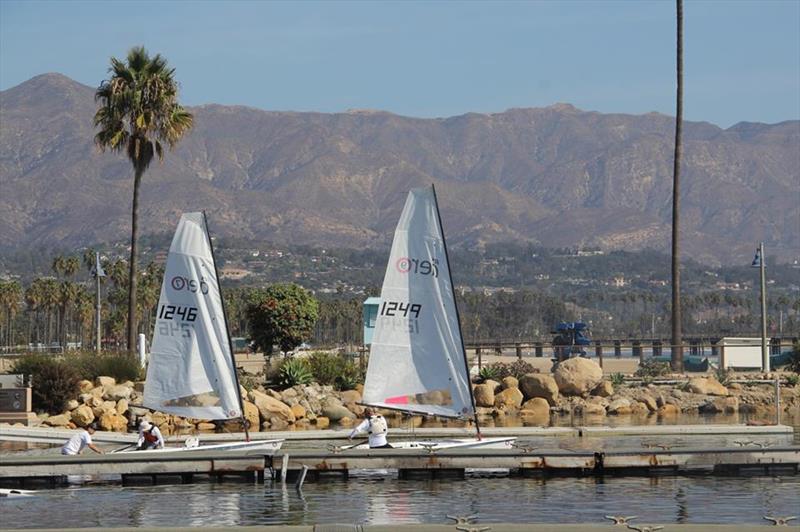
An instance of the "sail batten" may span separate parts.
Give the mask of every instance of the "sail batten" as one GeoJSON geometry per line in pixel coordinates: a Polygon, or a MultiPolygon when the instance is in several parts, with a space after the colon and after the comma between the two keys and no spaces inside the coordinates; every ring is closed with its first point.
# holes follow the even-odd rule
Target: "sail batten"
{"type": "Polygon", "coordinates": [[[392,409],[450,417],[469,417],[474,415],[470,386],[450,274],[444,240],[433,188],[419,188],[410,191],[396,230],[383,284],[363,396],[363,403],[377,406],[390,405],[392,409]]]}
{"type": "Polygon", "coordinates": [[[149,408],[186,417],[205,419],[228,419],[241,417],[241,406],[218,280],[203,213],[186,213],[181,218],[170,248],[159,300],[145,386],[143,405],[149,408]]]}

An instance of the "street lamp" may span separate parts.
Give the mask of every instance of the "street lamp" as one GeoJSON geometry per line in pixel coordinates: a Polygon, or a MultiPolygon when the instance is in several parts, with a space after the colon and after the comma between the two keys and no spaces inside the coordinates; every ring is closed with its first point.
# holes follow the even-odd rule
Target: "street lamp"
{"type": "Polygon", "coordinates": [[[764,245],[762,241],[757,249],[751,266],[760,268],[761,305],[761,329],[762,351],[762,371],[770,372],[770,364],[769,355],[767,347],[766,330],[766,293],[765,270],[764,245]]]}
{"type": "Polygon", "coordinates": [[[100,256],[99,252],[95,252],[95,265],[92,271],[92,275],[96,278],[96,283],[96,353],[100,354],[101,348],[101,314],[100,291],[100,278],[106,276],[100,262],[100,256]]]}

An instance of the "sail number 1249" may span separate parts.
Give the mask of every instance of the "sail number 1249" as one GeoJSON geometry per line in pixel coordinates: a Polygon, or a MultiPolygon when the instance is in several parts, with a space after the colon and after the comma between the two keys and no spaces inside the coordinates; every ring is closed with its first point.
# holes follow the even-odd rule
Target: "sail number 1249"
{"type": "Polygon", "coordinates": [[[422,308],[422,304],[413,304],[406,302],[388,301],[384,301],[381,308],[380,313],[381,316],[400,317],[409,317],[409,313],[413,314],[413,318],[418,318],[422,308]]]}

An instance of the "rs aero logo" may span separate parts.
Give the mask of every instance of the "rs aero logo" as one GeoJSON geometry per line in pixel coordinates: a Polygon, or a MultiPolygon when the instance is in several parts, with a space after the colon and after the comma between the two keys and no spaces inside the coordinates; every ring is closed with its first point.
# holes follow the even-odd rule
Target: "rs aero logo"
{"type": "Polygon", "coordinates": [[[409,257],[401,257],[396,262],[396,268],[401,273],[410,273],[424,275],[431,275],[437,279],[439,275],[439,263],[438,259],[426,260],[421,260],[409,257]]]}
{"type": "Polygon", "coordinates": [[[185,290],[190,292],[195,293],[199,290],[204,295],[208,294],[209,289],[208,284],[205,280],[205,278],[201,278],[199,282],[195,280],[180,276],[176,276],[171,279],[170,283],[172,288],[177,291],[181,291],[185,290]]]}

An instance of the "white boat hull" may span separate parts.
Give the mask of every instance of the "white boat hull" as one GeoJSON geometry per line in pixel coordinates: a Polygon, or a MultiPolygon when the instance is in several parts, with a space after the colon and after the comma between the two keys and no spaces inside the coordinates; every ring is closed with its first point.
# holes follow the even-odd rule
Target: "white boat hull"
{"type": "Polygon", "coordinates": [[[31,490],[15,489],[4,489],[0,488],[0,498],[13,498],[28,497],[35,496],[36,492],[31,490]]]}
{"type": "MultiPolygon", "coordinates": [[[[429,450],[433,451],[451,449],[488,449],[495,450],[510,449],[515,441],[517,437],[506,437],[502,438],[488,438],[480,439],[474,438],[429,440],[391,441],[392,449],[412,449],[429,450]]],[[[355,449],[362,450],[369,449],[369,445],[365,443],[354,446],[346,446],[342,447],[343,450],[350,449],[355,449]]]]}
{"type": "Polygon", "coordinates": [[[208,451],[244,451],[267,455],[272,455],[280,449],[284,440],[282,439],[274,440],[259,440],[247,442],[234,442],[217,444],[201,445],[190,447],[186,446],[182,447],[166,447],[162,449],[154,449],[143,451],[139,451],[134,449],[122,451],[124,453],[134,452],[139,453],[143,452],[150,453],[173,453],[175,452],[186,453],[208,451]]]}

